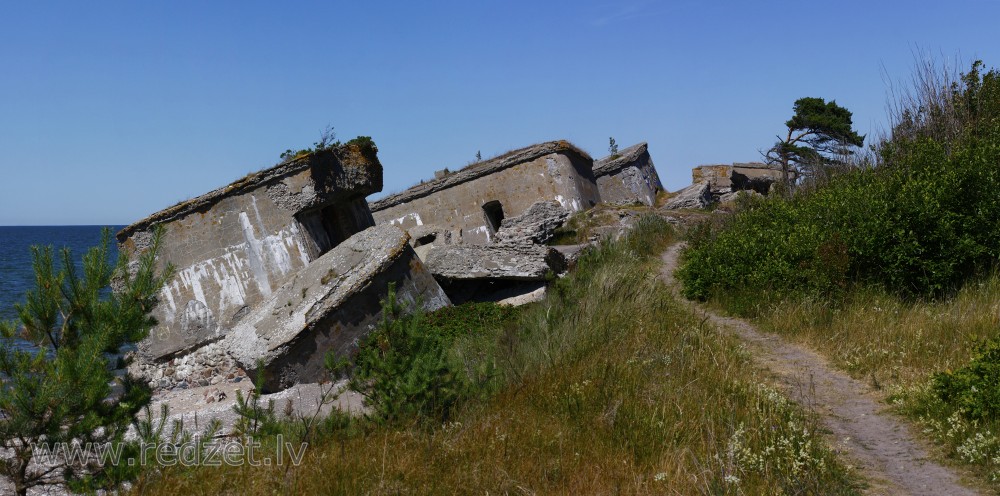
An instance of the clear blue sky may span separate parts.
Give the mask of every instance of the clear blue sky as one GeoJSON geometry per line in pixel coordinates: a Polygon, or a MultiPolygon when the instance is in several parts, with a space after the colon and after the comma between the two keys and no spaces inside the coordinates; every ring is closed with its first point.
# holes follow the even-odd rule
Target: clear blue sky
{"type": "Polygon", "coordinates": [[[909,77],[916,49],[1000,67],[999,2],[985,1],[800,2],[508,1],[497,2],[294,2],[252,1],[2,2],[0,23],[0,225],[67,224],[124,224],[273,164],[284,149],[308,147],[329,123],[343,140],[360,134],[374,137],[385,169],[385,192],[397,192],[442,168],[464,166],[480,149],[484,157],[544,140],[569,139],[597,157],[606,155],[609,135],[623,147],[645,139],[667,189],[675,190],[690,182],[690,168],[699,164],[755,160],[780,131],[795,99],[806,95],[833,99],[853,111],[858,131],[869,134],[885,122],[886,75],[898,81],[909,77]]]}

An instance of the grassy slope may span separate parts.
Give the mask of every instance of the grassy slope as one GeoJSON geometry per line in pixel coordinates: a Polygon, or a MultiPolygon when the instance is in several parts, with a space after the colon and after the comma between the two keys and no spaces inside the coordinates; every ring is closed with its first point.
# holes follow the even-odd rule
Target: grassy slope
{"type": "Polygon", "coordinates": [[[515,493],[664,493],[697,494],[854,493],[858,484],[826,448],[814,430],[814,422],[771,387],[736,341],[706,326],[676,303],[657,278],[658,255],[671,239],[670,228],[662,221],[646,220],[632,237],[587,254],[574,274],[560,282],[545,301],[525,310],[517,329],[457,342],[455,352],[495,360],[505,383],[483,399],[468,402],[450,422],[430,428],[404,425],[376,427],[358,422],[310,448],[301,467],[241,467],[149,472],[133,489],[141,494],[339,494],[515,493]]]}

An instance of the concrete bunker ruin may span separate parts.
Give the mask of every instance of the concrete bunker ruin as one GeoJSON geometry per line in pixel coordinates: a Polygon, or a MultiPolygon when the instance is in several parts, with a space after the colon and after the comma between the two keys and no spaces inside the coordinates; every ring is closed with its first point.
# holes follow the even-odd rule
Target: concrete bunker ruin
{"type": "Polygon", "coordinates": [[[604,157],[594,163],[594,173],[602,200],[607,203],[620,204],[642,203],[651,206],[655,204],[657,194],[663,187],[648,151],[647,143],[643,142],[624,149],[619,155],[604,157]]]}
{"type": "Polygon", "coordinates": [[[365,197],[382,189],[382,170],[374,144],[365,140],[354,140],[343,145],[300,156],[154,214],[121,230],[116,237],[123,250],[148,250],[156,228],[165,229],[158,259],[172,264],[177,270],[161,291],[159,303],[152,313],[159,323],[138,347],[137,371],[158,388],[194,386],[221,378],[232,379],[263,359],[269,389],[290,386],[289,380],[318,380],[314,359],[330,348],[340,352],[368,330],[391,281],[400,293],[435,307],[449,302],[407,243],[409,237],[398,229],[377,229],[365,197]],[[274,333],[281,333],[283,345],[256,356],[247,355],[248,327],[264,333],[267,342],[275,342],[274,333]],[[287,318],[270,321],[260,312],[279,312],[287,318]],[[354,307],[348,316],[338,305],[349,301],[354,307]],[[235,330],[240,330],[243,341],[225,339],[235,330]],[[309,288],[294,286],[295,295],[289,284],[305,284],[301,281],[313,281],[309,288]]]}
{"type": "Polygon", "coordinates": [[[711,189],[712,195],[716,197],[729,193],[734,193],[740,191],[755,191],[762,194],[767,194],[772,184],[782,181],[782,171],[778,168],[760,162],[750,162],[746,163],[740,163],[696,166],[692,170],[692,184],[707,183],[711,189]]]}
{"type": "Polygon", "coordinates": [[[593,161],[590,156],[566,141],[551,141],[512,151],[492,159],[475,163],[465,168],[371,203],[372,212],[377,224],[395,224],[407,230],[420,226],[432,226],[447,234],[444,238],[453,244],[487,244],[493,241],[505,218],[519,216],[536,202],[542,200],[555,200],[571,213],[588,209],[600,202],[601,198],[593,172],[593,161]]]}
{"type": "Polygon", "coordinates": [[[763,163],[750,162],[752,163],[740,163],[696,166],[692,170],[692,184],[680,191],[667,202],[663,208],[670,209],[693,208],[704,208],[713,203],[733,201],[742,190],[751,194],[768,195],[774,183],[782,182],[782,170],[763,163]]]}

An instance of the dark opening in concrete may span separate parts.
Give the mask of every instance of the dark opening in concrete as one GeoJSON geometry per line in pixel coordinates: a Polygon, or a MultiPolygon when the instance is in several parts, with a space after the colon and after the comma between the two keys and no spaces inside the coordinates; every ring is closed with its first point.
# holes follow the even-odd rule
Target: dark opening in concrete
{"type": "Polygon", "coordinates": [[[499,201],[496,200],[485,203],[482,207],[487,223],[487,224],[494,235],[500,227],[504,217],[504,213],[502,205],[499,201]]]}
{"type": "Polygon", "coordinates": [[[433,233],[428,234],[418,238],[414,241],[413,245],[414,249],[416,247],[427,245],[432,243],[436,241],[437,234],[433,233]]]}
{"type": "Polygon", "coordinates": [[[301,213],[297,215],[299,222],[303,225],[315,244],[318,251],[317,256],[325,253],[349,237],[353,232],[347,232],[337,206],[331,205],[323,208],[301,213]]]}

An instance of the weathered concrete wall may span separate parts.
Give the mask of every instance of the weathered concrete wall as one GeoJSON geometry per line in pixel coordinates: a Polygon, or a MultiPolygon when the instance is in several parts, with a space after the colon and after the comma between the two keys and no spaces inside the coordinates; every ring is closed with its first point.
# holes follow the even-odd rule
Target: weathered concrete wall
{"type": "Polygon", "coordinates": [[[159,212],[122,230],[116,237],[124,249],[147,249],[157,225],[165,228],[160,260],[174,264],[177,273],[161,290],[159,306],[153,312],[159,324],[139,347],[141,359],[160,361],[221,338],[254,307],[269,297],[291,276],[337,244],[375,223],[364,197],[382,189],[382,170],[376,148],[350,143],[333,150],[327,150],[288,161],[196,198],[159,212]]]}
{"type": "Polygon", "coordinates": [[[511,152],[499,157],[476,164],[441,178],[416,186],[408,190],[372,203],[371,207],[377,224],[391,223],[409,229],[418,226],[438,226],[451,232],[450,238],[453,243],[486,244],[493,240],[497,226],[491,226],[483,206],[495,201],[500,203],[504,218],[519,216],[538,200],[555,200],[572,213],[588,209],[601,200],[592,169],[592,158],[564,140],[539,144],[511,152]]]}
{"type": "Polygon", "coordinates": [[[742,178],[749,180],[760,179],[772,182],[779,182],[783,179],[781,169],[774,168],[763,163],[735,163],[730,165],[724,164],[699,166],[692,169],[692,184],[707,182],[710,186],[714,195],[733,191],[734,178],[738,181],[742,178]]]}
{"type": "Polygon", "coordinates": [[[324,357],[328,351],[347,358],[357,346],[357,342],[371,331],[381,319],[381,301],[387,295],[390,284],[394,285],[397,299],[411,306],[420,305],[428,312],[451,304],[449,299],[431,275],[426,271],[408,242],[410,237],[397,226],[384,225],[370,228],[352,237],[317,259],[298,273],[242,321],[219,344],[248,371],[263,365],[265,390],[271,391],[283,389],[299,382],[315,382],[324,376],[324,357]]]}
{"type": "Polygon", "coordinates": [[[656,194],[663,188],[648,151],[647,143],[643,142],[627,148],[616,157],[609,156],[596,161],[594,165],[594,173],[602,200],[607,203],[626,204],[639,202],[652,206],[656,200],[656,194]]]}

